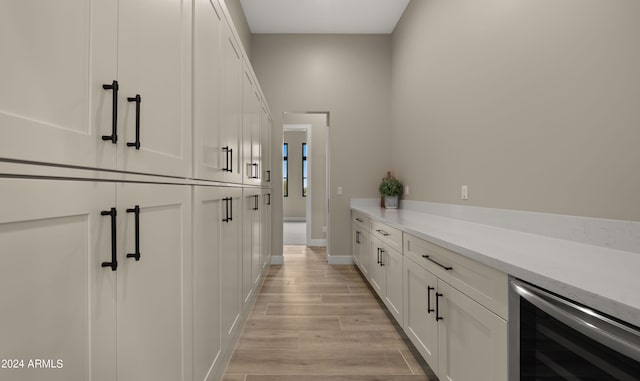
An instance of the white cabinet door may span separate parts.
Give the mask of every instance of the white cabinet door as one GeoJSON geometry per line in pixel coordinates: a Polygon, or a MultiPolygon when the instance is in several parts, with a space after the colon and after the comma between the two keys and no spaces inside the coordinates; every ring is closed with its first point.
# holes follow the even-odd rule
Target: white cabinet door
{"type": "Polygon", "coordinates": [[[383,254],[383,266],[385,273],[385,294],[383,301],[398,323],[402,326],[403,324],[402,314],[403,296],[403,255],[389,247],[385,247],[383,254]]]}
{"type": "Polygon", "coordinates": [[[261,105],[261,98],[258,91],[254,77],[247,63],[245,63],[243,80],[243,164],[244,175],[243,178],[243,184],[259,185],[261,176],[260,153],[261,125],[260,109],[261,105]]]}
{"type": "Polygon", "coordinates": [[[256,245],[259,245],[259,230],[257,238],[255,229],[256,225],[256,218],[259,222],[260,215],[259,204],[260,189],[243,188],[243,203],[242,207],[243,215],[243,233],[242,256],[242,288],[243,306],[248,307],[254,292],[254,275],[258,270],[260,265],[255,261],[259,261],[259,246],[256,254],[256,245]]]}
{"type": "Polygon", "coordinates": [[[190,339],[191,325],[191,288],[185,280],[190,279],[192,266],[190,253],[191,191],[190,186],[124,183],[117,186],[118,210],[119,247],[118,288],[117,306],[118,316],[118,381],[157,380],[173,381],[190,379],[191,363],[188,352],[192,346],[190,339]],[[136,205],[139,210],[139,234],[136,234],[136,205]],[[138,245],[140,256],[138,261],[133,255],[138,245]]]}
{"type": "Polygon", "coordinates": [[[0,136],[0,158],[114,169],[116,165],[116,145],[102,139],[102,135],[112,135],[112,92],[103,89],[102,84],[110,84],[116,79],[117,59],[117,2],[106,0],[71,0],[57,1],[40,0],[36,1],[0,1],[0,49],[3,57],[0,61],[0,136]]]}
{"type": "Polygon", "coordinates": [[[195,0],[193,43],[193,138],[194,172],[194,178],[223,181],[229,165],[229,158],[228,147],[224,150],[225,144],[221,139],[220,117],[221,73],[221,39],[222,17],[218,9],[208,0],[195,0]]]}
{"type": "Polygon", "coordinates": [[[370,263],[371,238],[369,233],[363,230],[357,225],[353,224],[353,257],[354,261],[364,276],[368,279],[370,275],[369,271],[370,263]]]}
{"type": "Polygon", "coordinates": [[[261,224],[262,229],[261,232],[261,254],[262,272],[264,275],[266,268],[270,265],[271,251],[271,216],[272,212],[271,209],[272,195],[271,190],[263,190],[262,195],[263,205],[262,209],[261,224]]]}
{"type": "Polygon", "coordinates": [[[25,359],[24,369],[1,369],[2,379],[21,381],[41,379],[64,381],[79,380],[115,381],[116,377],[116,272],[109,267],[102,267],[102,263],[111,261],[111,221],[109,216],[102,216],[101,212],[115,207],[115,185],[109,183],[18,179],[0,179],[0,188],[3,196],[0,200],[0,302],[2,309],[0,316],[0,359],[25,359]],[[52,359],[59,369],[28,369],[28,359],[52,359]]]}
{"type": "Polygon", "coordinates": [[[261,106],[261,143],[260,147],[261,151],[262,177],[262,184],[265,186],[269,186],[271,182],[271,135],[272,121],[263,99],[263,103],[261,106]]]}
{"type": "Polygon", "coordinates": [[[221,68],[220,81],[220,125],[222,144],[226,147],[225,154],[229,156],[229,165],[225,173],[225,181],[237,183],[243,182],[242,129],[242,91],[243,85],[242,81],[243,71],[242,61],[239,46],[234,37],[229,26],[225,22],[222,26],[220,61],[221,68]]]}
{"type": "Polygon", "coordinates": [[[371,237],[370,258],[371,258],[370,277],[370,282],[374,289],[378,294],[382,298],[384,298],[385,284],[385,275],[384,266],[382,266],[382,257],[383,255],[382,250],[383,246],[381,241],[377,238],[371,237]]]}
{"type": "Polygon", "coordinates": [[[232,339],[237,329],[239,329],[240,316],[242,312],[242,222],[243,215],[242,210],[242,190],[238,188],[222,188],[223,199],[229,199],[224,206],[225,220],[221,227],[221,271],[220,275],[221,281],[221,300],[223,349],[232,346],[232,339]],[[228,206],[228,218],[227,215],[227,204],[228,206]]]}
{"type": "Polygon", "coordinates": [[[119,0],[118,59],[119,101],[120,105],[118,153],[118,168],[127,171],[178,176],[183,177],[190,176],[191,148],[191,1],[185,0],[168,1],[146,0],[119,0]],[[139,149],[135,146],[136,138],[136,105],[135,98],[137,94],[141,97],[139,118],[140,122],[139,149]]]}
{"type": "Polygon", "coordinates": [[[216,187],[194,186],[193,193],[193,335],[193,359],[194,381],[207,381],[209,373],[218,367],[222,348],[221,331],[220,277],[217,275],[221,273],[220,262],[221,256],[220,239],[222,219],[226,219],[227,200],[222,200],[222,188],[216,187]]]}
{"type": "Polygon", "coordinates": [[[438,325],[435,319],[435,295],[438,283],[437,277],[416,264],[404,257],[404,277],[403,277],[405,301],[404,306],[404,331],[420,353],[435,373],[438,371],[438,325]]]}
{"type": "Polygon", "coordinates": [[[476,302],[444,282],[439,281],[438,288],[439,296],[439,315],[443,318],[438,322],[439,328],[439,348],[440,354],[438,372],[439,380],[456,381],[498,381],[507,380],[507,325],[505,321],[476,302]]]}

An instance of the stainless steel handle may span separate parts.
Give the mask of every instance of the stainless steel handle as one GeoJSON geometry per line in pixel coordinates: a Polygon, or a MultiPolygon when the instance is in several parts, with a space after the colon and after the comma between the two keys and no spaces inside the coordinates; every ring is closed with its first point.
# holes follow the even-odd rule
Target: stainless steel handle
{"type": "Polygon", "coordinates": [[[613,320],[589,308],[574,303],[517,280],[513,279],[511,283],[512,290],[538,308],[568,326],[608,347],[640,362],[640,332],[633,328],[613,320]]]}

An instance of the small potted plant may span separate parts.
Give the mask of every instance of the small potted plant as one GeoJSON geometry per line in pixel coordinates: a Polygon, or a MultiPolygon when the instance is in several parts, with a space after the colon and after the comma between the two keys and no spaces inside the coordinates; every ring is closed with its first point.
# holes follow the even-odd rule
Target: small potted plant
{"type": "Polygon", "coordinates": [[[398,209],[398,200],[399,196],[403,193],[403,185],[395,177],[388,173],[387,177],[383,178],[381,183],[379,187],[379,191],[382,196],[384,196],[384,207],[388,209],[398,209]]]}

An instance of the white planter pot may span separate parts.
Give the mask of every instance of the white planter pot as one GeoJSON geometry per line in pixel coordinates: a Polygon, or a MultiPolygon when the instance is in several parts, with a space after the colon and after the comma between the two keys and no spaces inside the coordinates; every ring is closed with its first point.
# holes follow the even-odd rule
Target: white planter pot
{"type": "Polygon", "coordinates": [[[385,208],[388,209],[397,209],[398,207],[398,196],[386,196],[384,197],[385,203],[385,208]]]}

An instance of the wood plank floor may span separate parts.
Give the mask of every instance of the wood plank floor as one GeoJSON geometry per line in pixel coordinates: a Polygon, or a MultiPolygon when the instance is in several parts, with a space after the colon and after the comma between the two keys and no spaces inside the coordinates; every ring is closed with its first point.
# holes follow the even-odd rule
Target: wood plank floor
{"type": "Polygon", "coordinates": [[[284,246],[285,264],[280,266],[271,266],[252,312],[249,316],[222,381],[432,381],[436,379],[405,337],[401,335],[379,300],[375,296],[355,266],[329,266],[326,260],[324,248],[308,248],[304,246],[284,246]]]}

